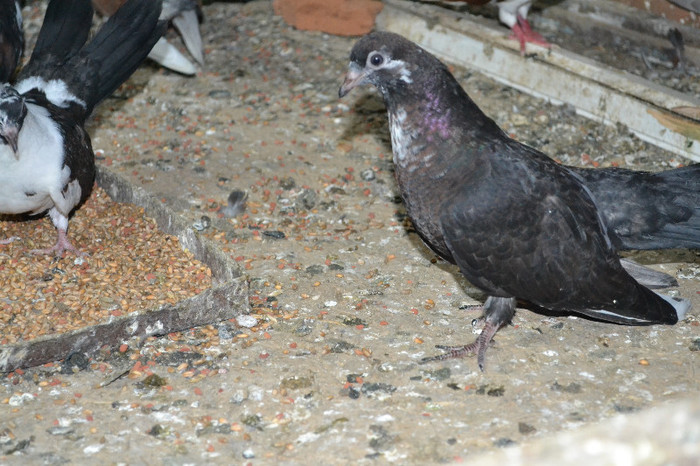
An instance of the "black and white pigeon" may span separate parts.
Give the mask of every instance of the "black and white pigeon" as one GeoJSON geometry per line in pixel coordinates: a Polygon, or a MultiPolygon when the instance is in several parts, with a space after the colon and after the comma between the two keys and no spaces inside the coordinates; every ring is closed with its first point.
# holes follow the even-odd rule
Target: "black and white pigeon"
{"type": "Polygon", "coordinates": [[[4,83],[9,82],[14,75],[23,54],[24,48],[24,36],[23,34],[21,8],[17,0],[0,0],[0,83],[4,83]]]}
{"type": "Polygon", "coordinates": [[[80,253],[67,238],[68,218],[73,210],[89,196],[95,178],[95,161],[90,139],[83,125],[96,105],[126,80],[146,57],[152,46],[164,34],[166,23],[157,21],[161,8],[160,1],[130,0],[102,26],[90,43],[86,45],[94,11],[87,0],[52,0],[48,5],[43,24],[29,62],[21,71],[14,86],[7,84],[0,86],[0,214],[38,214],[47,211],[58,232],[58,242],[51,248],[33,251],[37,253],[54,253],[61,256],[65,250],[80,253]]]}
{"type": "Polygon", "coordinates": [[[477,107],[440,60],[407,39],[393,33],[375,32],[360,39],[352,49],[349,68],[339,92],[340,98],[359,85],[372,84],[379,89],[387,106],[397,182],[409,216],[420,236],[436,254],[458,266],[467,279],[489,295],[484,304],[484,327],[476,342],[465,346],[443,347],[448,352],[425,361],[445,359],[477,352],[479,366],[483,371],[486,349],[498,329],[512,320],[517,300],[560,313],[584,315],[594,319],[628,325],[673,324],[683,318],[690,306],[690,301],[661,295],[640,284],[625,268],[617,255],[618,249],[636,247],[700,246],[699,165],[660,174],[615,170],[588,171],[563,166],[536,150],[511,139],[477,107]],[[674,185],[674,177],[684,180],[674,185]],[[657,205],[654,196],[662,196],[657,205]],[[664,213],[655,219],[656,211],[664,213]]]}

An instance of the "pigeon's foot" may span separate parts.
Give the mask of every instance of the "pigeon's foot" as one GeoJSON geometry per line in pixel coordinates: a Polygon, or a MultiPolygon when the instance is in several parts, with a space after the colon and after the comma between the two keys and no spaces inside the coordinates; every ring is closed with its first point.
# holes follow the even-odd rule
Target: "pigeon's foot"
{"type": "Polygon", "coordinates": [[[494,336],[500,328],[510,322],[514,314],[515,310],[516,302],[515,298],[501,297],[490,296],[483,305],[484,313],[483,319],[484,323],[481,333],[475,342],[471,344],[463,346],[436,346],[446,351],[444,354],[421,359],[421,363],[464,357],[469,354],[476,353],[479,367],[484,372],[485,362],[485,354],[494,336]]]}
{"type": "Polygon", "coordinates": [[[550,48],[551,44],[544,39],[540,34],[532,30],[528,20],[519,15],[518,15],[516,24],[512,28],[513,34],[509,37],[520,42],[520,47],[521,55],[525,55],[526,44],[527,42],[550,48]]]}
{"type": "Polygon", "coordinates": [[[37,249],[29,251],[33,254],[40,255],[44,255],[53,253],[56,257],[62,257],[65,251],[70,251],[78,256],[82,256],[86,254],[82,252],[72,245],[68,239],[65,231],[58,229],[58,239],[56,243],[53,247],[44,249],[37,249]]]}
{"type": "Polygon", "coordinates": [[[444,354],[423,358],[421,364],[431,362],[463,357],[470,354],[477,354],[477,360],[480,370],[484,372],[485,362],[485,354],[487,349],[490,345],[494,336],[500,327],[500,325],[488,320],[485,323],[481,333],[475,342],[468,345],[460,346],[452,346],[436,345],[436,347],[446,351],[444,354]]]}
{"type": "Polygon", "coordinates": [[[2,240],[0,240],[0,245],[4,245],[12,243],[12,242],[20,239],[19,237],[13,236],[2,240]]]}

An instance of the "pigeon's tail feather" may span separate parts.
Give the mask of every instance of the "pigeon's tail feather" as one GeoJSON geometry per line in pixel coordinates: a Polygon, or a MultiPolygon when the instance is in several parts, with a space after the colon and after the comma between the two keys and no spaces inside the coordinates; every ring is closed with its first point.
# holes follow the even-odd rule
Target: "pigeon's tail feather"
{"type": "Polygon", "coordinates": [[[99,76],[97,89],[86,100],[88,114],[97,103],[108,96],[130,77],[131,75],[147,56],[153,46],[165,32],[167,25],[165,21],[158,20],[161,10],[161,1],[129,0],[103,25],[94,38],[83,50],[82,56],[91,62],[99,63],[98,71],[99,76]]]}
{"type": "Polygon", "coordinates": [[[673,306],[674,310],[675,310],[679,321],[685,318],[687,313],[691,307],[691,303],[688,299],[682,298],[673,297],[658,293],[656,294],[673,306]]]}
{"type": "Polygon", "coordinates": [[[678,286],[677,280],[672,276],[641,265],[636,262],[626,258],[622,258],[620,262],[624,269],[639,283],[649,288],[665,288],[678,286]]]}
{"type": "Polygon", "coordinates": [[[610,299],[609,297],[602,301],[597,302],[598,306],[590,306],[595,301],[595,297],[589,296],[591,300],[585,308],[569,308],[568,311],[579,312],[593,318],[615,323],[627,325],[637,325],[641,326],[659,324],[672,325],[677,323],[680,319],[684,318],[690,306],[690,301],[685,299],[672,297],[655,292],[639,283],[630,282],[634,286],[621,288],[617,298],[610,299]]]}
{"type": "Polygon", "coordinates": [[[638,249],[645,250],[679,248],[700,248],[700,164],[692,165],[658,173],[638,172],[619,168],[593,169],[569,168],[591,192],[596,204],[604,219],[612,240],[616,247],[623,250],[638,249]]]}
{"type": "MultiPolygon", "coordinates": [[[[674,210],[682,217],[677,221],[667,223],[655,234],[649,238],[649,244],[654,246],[653,249],[679,248],[700,248],[700,163],[689,166],[654,174],[658,181],[660,189],[674,197],[674,210]]],[[[644,249],[652,249],[650,246],[644,249]]]]}
{"type": "Polygon", "coordinates": [[[92,23],[93,11],[90,1],[83,0],[53,0],[49,2],[39,34],[29,62],[21,71],[18,81],[29,76],[40,76],[51,79],[51,74],[55,68],[59,67],[78,53],[87,41],[92,23]]]}

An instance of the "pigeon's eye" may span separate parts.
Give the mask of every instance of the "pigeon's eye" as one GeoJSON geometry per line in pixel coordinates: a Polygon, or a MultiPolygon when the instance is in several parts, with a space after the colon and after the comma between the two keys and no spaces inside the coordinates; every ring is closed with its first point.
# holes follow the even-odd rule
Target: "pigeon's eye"
{"type": "Polygon", "coordinates": [[[384,62],[384,57],[379,53],[373,53],[369,58],[369,62],[373,67],[377,67],[381,66],[384,62]]]}

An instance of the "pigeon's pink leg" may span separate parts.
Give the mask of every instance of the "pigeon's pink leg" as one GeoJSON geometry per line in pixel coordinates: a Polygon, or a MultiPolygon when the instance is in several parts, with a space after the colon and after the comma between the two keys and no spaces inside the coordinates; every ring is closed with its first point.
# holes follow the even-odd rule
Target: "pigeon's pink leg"
{"type": "Polygon", "coordinates": [[[551,47],[551,44],[546,41],[540,34],[532,30],[528,20],[519,15],[517,17],[517,23],[512,28],[513,33],[511,38],[519,41],[520,45],[521,55],[525,55],[525,44],[528,42],[549,48],[551,47]]]}
{"type": "Polygon", "coordinates": [[[67,234],[65,230],[58,228],[58,238],[56,243],[53,247],[44,249],[40,249],[32,250],[31,253],[40,255],[54,253],[57,257],[61,257],[64,251],[69,251],[79,256],[86,254],[74,247],[68,239],[67,234]]]}
{"type": "Polygon", "coordinates": [[[487,320],[485,323],[481,333],[475,342],[467,345],[459,346],[436,345],[437,348],[447,351],[446,353],[430,357],[423,358],[420,363],[424,363],[456,358],[461,358],[470,354],[476,354],[478,365],[481,371],[484,371],[485,363],[485,354],[487,349],[490,345],[494,336],[500,327],[498,324],[487,320]]]}

